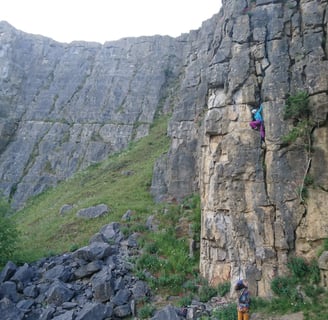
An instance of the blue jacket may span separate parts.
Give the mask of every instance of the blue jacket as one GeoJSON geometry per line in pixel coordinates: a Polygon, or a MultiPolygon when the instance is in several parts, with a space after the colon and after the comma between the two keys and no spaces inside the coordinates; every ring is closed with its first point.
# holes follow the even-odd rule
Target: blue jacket
{"type": "Polygon", "coordinates": [[[258,109],[254,115],[254,120],[260,121],[263,122],[263,118],[261,113],[262,113],[263,106],[261,105],[263,104],[261,104],[259,109],[258,109]]]}
{"type": "Polygon", "coordinates": [[[246,307],[249,308],[250,304],[251,301],[249,292],[247,288],[244,288],[239,297],[238,302],[238,306],[242,307],[246,307]]]}

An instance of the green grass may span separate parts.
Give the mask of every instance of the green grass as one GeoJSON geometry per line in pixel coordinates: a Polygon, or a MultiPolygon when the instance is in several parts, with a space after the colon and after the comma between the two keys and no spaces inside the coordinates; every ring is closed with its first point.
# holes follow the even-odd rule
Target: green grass
{"type": "MultiPolygon", "coordinates": [[[[168,205],[158,211],[155,217],[158,230],[155,232],[144,232],[139,240],[140,245],[143,249],[143,253],[135,260],[135,273],[149,282],[152,291],[177,295],[181,295],[187,292],[184,287],[184,285],[188,279],[194,279],[198,277],[199,255],[199,251],[195,253],[194,257],[189,257],[189,227],[195,223],[195,219],[201,219],[199,215],[194,213],[195,211],[200,212],[199,201],[195,202],[199,204],[191,209],[190,206],[168,205]],[[149,272],[151,276],[146,278],[144,274],[145,269],[149,272]]],[[[194,199],[199,199],[199,196],[193,196],[194,199]]]]}
{"type": "Polygon", "coordinates": [[[93,165],[64,182],[59,183],[56,187],[48,190],[30,200],[24,209],[14,214],[14,219],[21,234],[19,245],[19,249],[16,253],[16,260],[30,262],[45,256],[62,253],[87,244],[92,235],[99,231],[102,226],[113,221],[120,221],[123,214],[129,209],[135,212],[135,220],[142,220],[151,213],[155,206],[149,191],[151,184],[154,163],[157,158],[168,150],[169,140],[166,134],[167,124],[167,118],[161,118],[156,121],[152,127],[148,136],[130,145],[128,149],[121,153],[112,156],[102,163],[93,165]],[[86,220],[76,217],[77,210],[102,203],[110,208],[111,212],[106,216],[91,220],[86,220]],[[73,209],[61,216],[59,213],[61,208],[65,204],[73,205],[73,209]]]}

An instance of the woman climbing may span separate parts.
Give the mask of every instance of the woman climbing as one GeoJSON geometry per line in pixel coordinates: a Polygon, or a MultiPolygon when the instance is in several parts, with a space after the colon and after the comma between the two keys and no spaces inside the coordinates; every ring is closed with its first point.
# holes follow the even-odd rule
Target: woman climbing
{"type": "Polygon", "coordinates": [[[263,106],[262,103],[258,109],[253,109],[252,112],[252,120],[250,123],[251,128],[255,130],[260,130],[261,142],[263,144],[265,144],[265,130],[264,123],[262,115],[263,106]]]}

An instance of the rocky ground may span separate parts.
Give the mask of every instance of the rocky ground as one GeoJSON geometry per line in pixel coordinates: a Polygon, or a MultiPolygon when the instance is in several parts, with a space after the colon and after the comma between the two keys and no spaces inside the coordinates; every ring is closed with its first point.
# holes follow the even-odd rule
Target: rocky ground
{"type": "MultiPolygon", "coordinates": [[[[34,263],[18,266],[9,261],[0,274],[0,318],[4,320],[18,320],[22,319],[35,320],[94,320],[117,319],[138,319],[137,305],[146,299],[155,303],[157,298],[153,296],[146,282],[140,280],[132,274],[133,267],[128,258],[138,253],[137,234],[133,234],[125,238],[121,231],[119,223],[112,223],[105,226],[90,239],[89,245],[79,249],[74,252],[42,259],[34,263]]],[[[217,297],[206,303],[202,303],[195,300],[190,305],[183,308],[176,308],[171,301],[161,302],[162,308],[155,313],[151,320],[162,320],[199,319],[203,316],[210,318],[214,309],[223,307],[229,303],[226,299],[217,297]]],[[[263,319],[282,320],[287,318],[266,318],[262,315],[252,314],[251,319],[256,320],[263,319]]],[[[303,317],[299,314],[293,318],[289,316],[288,320],[295,319],[299,320],[303,317]]]]}

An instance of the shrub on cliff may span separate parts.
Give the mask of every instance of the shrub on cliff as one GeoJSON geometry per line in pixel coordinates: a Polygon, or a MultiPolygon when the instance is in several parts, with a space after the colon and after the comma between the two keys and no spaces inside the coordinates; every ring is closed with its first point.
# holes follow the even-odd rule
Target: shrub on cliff
{"type": "Polygon", "coordinates": [[[294,95],[291,95],[287,98],[285,107],[284,116],[284,120],[292,120],[292,127],[290,131],[285,135],[282,138],[283,145],[297,144],[304,147],[306,150],[307,160],[307,164],[305,169],[304,176],[302,183],[298,188],[297,192],[300,197],[301,203],[304,203],[308,195],[307,188],[306,188],[310,180],[314,181],[308,176],[308,172],[311,164],[312,158],[312,131],[314,124],[313,120],[311,117],[311,112],[309,104],[309,94],[304,91],[300,91],[294,95]]]}
{"type": "Polygon", "coordinates": [[[309,96],[307,92],[301,91],[293,95],[289,96],[286,101],[285,109],[284,114],[284,120],[292,120],[293,127],[283,138],[283,143],[288,144],[295,142],[297,138],[301,138],[304,144],[309,148],[311,143],[310,139],[311,131],[313,124],[310,118],[311,114],[309,106],[309,96]]]}

